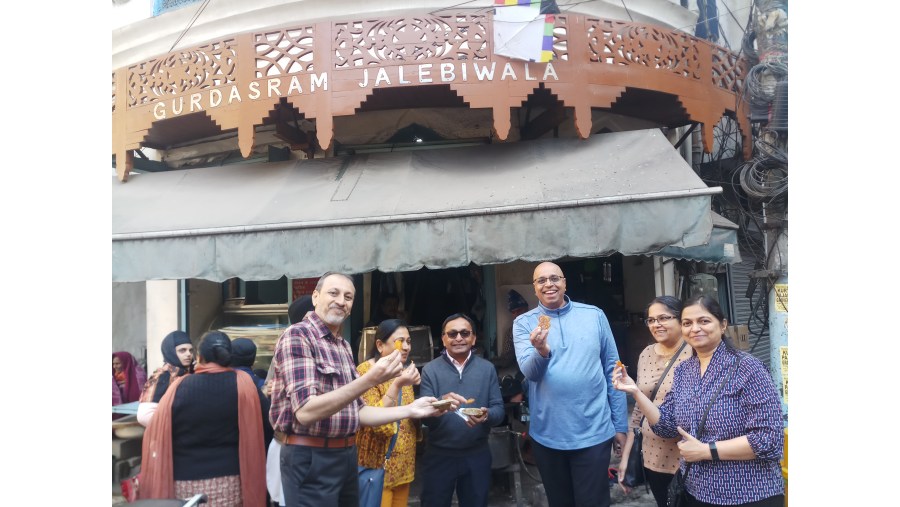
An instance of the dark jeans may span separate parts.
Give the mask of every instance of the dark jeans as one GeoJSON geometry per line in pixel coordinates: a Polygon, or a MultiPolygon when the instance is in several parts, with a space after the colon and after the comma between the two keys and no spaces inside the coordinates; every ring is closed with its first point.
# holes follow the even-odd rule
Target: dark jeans
{"type": "Polygon", "coordinates": [[[280,456],[280,464],[285,505],[292,507],[359,507],[358,490],[357,448],[330,449],[291,445],[283,445],[280,456]]]}
{"type": "Polygon", "coordinates": [[[427,448],[422,459],[422,470],[423,488],[421,496],[421,507],[450,507],[455,489],[459,506],[464,507],[486,507],[491,481],[491,468],[492,460],[489,446],[466,456],[450,456],[441,454],[427,448]]]}
{"type": "Polygon", "coordinates": [[[658,507],[666,507],[668,486],[674,478],[674,474],[663,473],[644,468],[645,475],[647,483],[653,495],[658,507]]]}
{"type": "Polygon", "coordinates": [[[559,450],[545,447],[532,439],[532,448],[546,493],[549,507],[585,507],[589,506],[608,507],[610,502],[608,471],[613,438],[591,447],[573,450],[559,450]]]}
{"type": "MultiPolygon", "coordinates": [[[[784,507],[784,495],[780,494],[762,500],[740,504],[736,504],[742,507],[784,507]]],[[[720,504],[713,504],[699,501],[687,493],[686,496],[687,500],[686,507],[720,507],[720,504]]]]}

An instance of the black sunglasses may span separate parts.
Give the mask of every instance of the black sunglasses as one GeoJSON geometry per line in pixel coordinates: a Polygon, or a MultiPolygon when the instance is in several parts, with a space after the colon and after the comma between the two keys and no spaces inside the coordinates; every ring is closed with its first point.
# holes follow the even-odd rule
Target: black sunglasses
{"type": "Polygon", "coordinates": [[[460,335],[464,338],[468,338],[472,333],[471,331],[467,330],[451,330],[444,333],[451,338],[455,338],[459,335],[460,335]]]}

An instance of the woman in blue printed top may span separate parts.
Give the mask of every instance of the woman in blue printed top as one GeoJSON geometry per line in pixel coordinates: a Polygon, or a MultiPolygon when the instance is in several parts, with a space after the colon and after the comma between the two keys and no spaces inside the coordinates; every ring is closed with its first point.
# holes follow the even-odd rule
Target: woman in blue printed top
{"type": "Polygon", "coordinates": [[[688,506],[735,505],[758,507],[784,506],[784,486],[780,463],[784,439],[780,400],[769,372],[759,360],[748,354],[737,350],[723,338],[727,322],[717,301],[709,296],[698,296],[685,303],[681,319],[683,336],[694,351],[693,356],[675,368],[673,387],[658,408],[638,388],[622,367],[613,373],[613,383],[616,388],[632,395],[650,423],[654,433],[665,438],[681,436],[682,440],[678,445],[682,459],[681,470],[683,474],[687,463],[693,463],[685,479],[688,506]],[[740,364],[711,407],[701,434],[696,433],[704,411],[740,356],[740,364]]]}

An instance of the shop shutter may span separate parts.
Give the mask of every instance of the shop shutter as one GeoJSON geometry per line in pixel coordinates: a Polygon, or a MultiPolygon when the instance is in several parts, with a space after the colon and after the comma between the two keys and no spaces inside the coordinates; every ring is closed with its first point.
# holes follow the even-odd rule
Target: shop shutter
{"type": "MultiPolygon", "coordinates": [[[[742,242],[739,246],[743,262],[728,265],[729,285],[732,291],[733,313],[736,325],[747,325],[750,319],[753,305],[757,304],[760,292],[758,287],[752,295],[752,300],[745,295],[750,284],[750,275],[754,270],[754,265],[756,261],[753,250],[742,242]]],[[[768,329],[760,336],[758,335],[761,325],[758,321],[750,322],[750,347],[753,355],[759,359],[768,367],[770,366],[770,343],[768,329]]],[[[757,309],[758,313],[762,309],[757,309]]],[[[767,314],[764,318],[768,319],[767,314]]]]}

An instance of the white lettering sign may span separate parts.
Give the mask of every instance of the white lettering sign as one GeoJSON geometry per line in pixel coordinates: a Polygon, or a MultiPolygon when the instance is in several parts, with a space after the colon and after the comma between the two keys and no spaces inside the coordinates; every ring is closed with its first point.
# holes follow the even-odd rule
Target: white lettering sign
{"type": "MultiPolygon", "coordinates": [[[[265,94],[266,98],[293,96],[328,90],[328,72],[309,74],[309,87],[307,92],[301,83],[302,75],[292,75],[289,81],[277,77],[251,82],[244,88],[234,84],[154,103],[152,109],[153,119],[160,120],[184,114],[242,102],[244,95],[251,100],[258,100],[265,94]],[[281,89],[287,83],[287,90],[281,89]]],[[[372,76],[369,68],[363,68],[360,81],[356,84],[361,88],[374,88],[401,85],[429,84],[434,82],[451,83],[459,78],[466,83],[471,69],[477,81],[509,80],[516,81],[520,79],[513,62],[506,62],[497,76],[497,62],[484,63],[463,61],[435,64],[427,63],[411,66],[379,67],[372,76]]],[[[558,74],[551,61],[545,64],[526,62],[523,67],[524,81],[559,81],[558,74]]]]}

